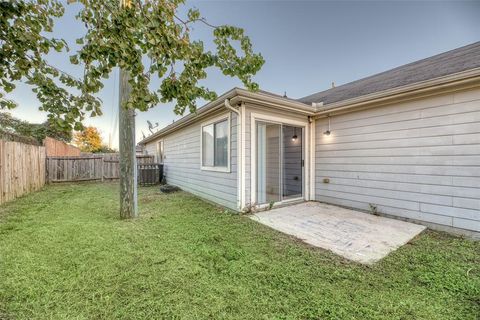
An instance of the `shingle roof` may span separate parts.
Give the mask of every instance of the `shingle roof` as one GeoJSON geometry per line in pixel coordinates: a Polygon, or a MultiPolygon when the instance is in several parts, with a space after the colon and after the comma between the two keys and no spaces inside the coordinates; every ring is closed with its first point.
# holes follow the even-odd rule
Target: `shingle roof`
{"type": "Polygon", "coordinates": [[[472,44],[405,65],[374,75],[352,82],[307,96],[297,100],[310,105],[312,102],[328,104],[350,99],[386,90],[440,77],[480,67],[480,41],[472,44]]]}

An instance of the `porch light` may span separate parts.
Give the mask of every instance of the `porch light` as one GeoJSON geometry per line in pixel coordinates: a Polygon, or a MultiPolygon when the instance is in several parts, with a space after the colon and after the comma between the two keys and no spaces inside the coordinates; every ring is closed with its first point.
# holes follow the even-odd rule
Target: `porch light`
{"type": "Polygon", "coordinates": [[[292,141],[294,141],[294,143],[297,139],[298,138],[296,134],[296,129],[294,126],[294,135],[292,137],[292,141]]]}
{"type": "Polygon", "coordinates": [[[325,136],[329,136],[331,134],[330,127],[330,117],[328,117],[328,130],[323,133],[325,136]]]}

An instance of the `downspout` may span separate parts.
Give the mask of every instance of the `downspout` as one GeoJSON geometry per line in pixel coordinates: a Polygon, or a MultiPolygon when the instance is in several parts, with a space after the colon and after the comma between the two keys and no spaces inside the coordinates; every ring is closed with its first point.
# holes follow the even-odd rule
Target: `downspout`
{"type": "Polygon", "coordinates": [[[316,181],[316,160],[315,156],[316,152],[316,134],[315,132],[316,128],[315,117],[309,116],[308,121],[309,119],[310,131],[310,142],[309,140],[310,146],[309,145],[310,153],[310,163],[309,170],[310,168],[309,177],[310,182],[309,197],[309,201],[315,201],[316,191],[315,185],[316,181]]]}
{"type": "Polygon", "coordinates": [[[242,121],[241,112],[230,104],[230,99],[225,99],[224,103],[226,108],[233,112],[237,114],[237,173],[238,177],[237,184],[237,192],[239,196],[239,202],[238,206],[241,211],[243,208],[243,190],[244,186],[243,185],[242,166],[243,166],[242,160],[243,150],[243,136],[241,135],[242,121]]]}
{"type": "Polygon", "coordinates": [[[230,99],[225,99],[225,107],[230,110],[234,112],[239,116],[240,116],[240,111],[234,108],[230,103],[230,99]]]}

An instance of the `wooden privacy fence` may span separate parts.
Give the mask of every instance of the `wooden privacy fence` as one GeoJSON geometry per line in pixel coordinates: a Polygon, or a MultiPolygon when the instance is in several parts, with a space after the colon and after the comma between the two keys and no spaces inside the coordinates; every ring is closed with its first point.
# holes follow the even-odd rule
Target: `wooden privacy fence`
{"type": "Polygon", "coordinates": [[[65,182],[80,181],[103,180],[103,157],[99,156],[82,156],[78,157],[47,157],[46,167],[47,182],[65,182]]]}
{"type": "Polygon", "coordinates": [[[0,140],[0,204],[7,202],[27,193],[39,190],[45,183],[45,148],[42,146],[31,145],[18,142],[0,140]]]}
{"type": "MultiPolygon", "coordinates": [[[[119,155],[115,153],[113,154],[102,154],[103,158],[104,166],[104,179],[114,180],[119,178],[119,155]]],[[[137,165],[150,164],[154,163],[154,156],[148,155],[137,155],[137,165]]]]}
{"type": "Polygon", "coordinates": [[[46,149],[46,153],[47,157],[70,156],[80,156],[81,152],[79,148],[69,145],[61,141],[54,139],[50,137],[46,137],[43,141],[43,145],[44,145],[46,149]]]}
{"type": "MultiPolygon", "coordinates": [[[[75,157],[47,157],[46,166],[47,182],[62,182],[115,180],[119,179],[119,161],[118,154],[102,154],[98,155],[94,155],[75,157]]],[[[147,185],[160,183],[161,178],[160,174],[163,173],[162,165],[153,163],[155,157],[142,155],[137,157],[138,184],[147,185]]]]}

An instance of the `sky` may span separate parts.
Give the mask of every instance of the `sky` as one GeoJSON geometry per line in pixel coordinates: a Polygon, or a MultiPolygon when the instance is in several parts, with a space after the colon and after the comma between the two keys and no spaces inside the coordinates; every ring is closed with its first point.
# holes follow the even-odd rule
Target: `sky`
{"type": "MultiPolygon", "coordinates": [[[[293,98],[299,98],[331,87],[332,81],[337,86],[408,63],[472,43],[480,40],[480,1],[428,1],[424,2],[404,1],[351,1],[198,1],[188,1],[179,15],[185,14],[186,8],[196,7],[212,25],[229,24],[244,28],[252,41],[255,51],[262,54],[266,62],[255,78],[261,89],[293,98]]],[[[118,71],[114,71],[104,83],[105,87],[99,94],[103,102],[103,116],[85,119],[84,124],[98,127],[106,144],[111,141],[113,147],[118,148],[118,71]]],[[[147,120],[159,124],[157,129],[165,126],[182,117],[173,113],[174,103],[159,105],[146,112],[138,112],[136,119],[136,136],[137,142],[149,134],[147,120]]],[[[28,86],[20,84],[10,97],[20,105],[11,112],[14,116],[32,122],[43,122],[47,114],[38,111],[39,104],[28,86]]],[[[66,5],[66,14],[57,21],[52,36],[63,38],[68,42],[72,50],[76,50],[75,39],[81,36],[84,31],[81,23],[74,18],[80,4],[66,5]]],[[[223,76],[213,69],[202,83],[220,95],[233,87],[242,85],[239,80],[223,76]]],[[[81,76],[81,69],[69,64],[68,55],[55,53],[48,56],[49,63],[73,75],[81,76]]],[[[200,25],[193,30],[193,38],[204,40],[207,49],[212,49],[212,30],[205,26],[200,25]]]]}

